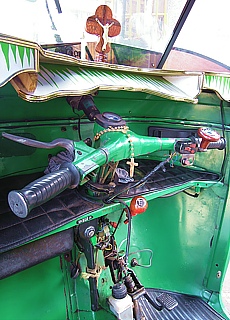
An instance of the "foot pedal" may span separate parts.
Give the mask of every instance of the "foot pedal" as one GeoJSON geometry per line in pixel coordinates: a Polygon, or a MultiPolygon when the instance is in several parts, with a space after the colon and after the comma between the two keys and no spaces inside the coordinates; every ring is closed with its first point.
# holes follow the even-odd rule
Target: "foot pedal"
{"type": "Polygon", "coordinates": [[[178,304],[177,300],[168,294],[167,293],[164,293],[160,294],[160,295],[156,297],[156,300],[165,308],[170,311],[171,310],[175,308],[178,304]]]}

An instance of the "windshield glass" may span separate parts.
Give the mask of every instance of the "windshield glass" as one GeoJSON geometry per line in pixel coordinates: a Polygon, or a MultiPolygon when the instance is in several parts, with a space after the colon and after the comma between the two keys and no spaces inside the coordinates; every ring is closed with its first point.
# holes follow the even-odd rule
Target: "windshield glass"
{"type": "Polygon", "coordinates": [[[164,65],[164,69],[174,69],[200,71],[210,71],[223,72],[230,71],[230,57],[228,49],[228,44],[230,35],[229,26],[230,0],[215,0],[203,1],[197,0],[194,4],[190,13],[177,39],[169,56],[164,65]]]}
{"type": "Polygon", "coordinates": [[[0,32],[21,38],[34,41],[40,44],[81,43],[88,44],[92,60],[95,56],[93,44],[97,43],[98,36],[86,32],[86,24],[87,18],[94,15],[97,8],[101,5],[107,5],[112,11],[112,18],[116,19],[121,25],[121,29],[119,34],[109,38],[109,42],[114,44],[112,52],[108,58],[108,62],[138,66],[151,67],[155,66],[166,46],[178,18],[185,4],[186,0],[179,0],[175,1],[165,0],[110,0],[105,1],[97,0],[86,0],[82,1],[72,0],[9,0],[4,2],[4,6],[1,7],[0,14],[0,32]],[[130,50],[126,51],[123,46],[129,46],[130,50]],[[144,49],[139,51],[136,48],[144,49]]]}
{"type": "MultiPolygon", "coordinates": [[[[160,60],[171,38],[175,33],[175,27],[187,0],[181,0],[86,0],[82,1],[72,0],[8,0],[1,6],[0,15],[0,27],[1,33],[37,42],[46,49],[74,56],[84,60],[97,60],[98,51],[97,47],[100,42],[108,42],[109,48],[108,52],[106,46],[102,47],[106,56],[105,62],[145,68],[157,68],[160,60]],[[108,6],[111,10],[111,16],[106,13],[104,17],[98,16],[96,11],[99,6],[108,6]],[[98,34],[100,28],[105,33],[98,34]],[[91,25],[86,27],[89,18],[91,25]]],[[[229,70],[229,56],[223,45],[226,41],[229,33],[227,25],[230,2],[226,0],[220,0],[217,5],[215,0],[206,1],[196,0],[181,34],[172,46],[172,51],[169,56],[160,67],[166,69],[224,71],[229,70]],[[205,66],[204,60],[208,60],[212,62],[205,66]],[[190,58],[195,55],[196,61],[190,58]],[[221,7],[220,11],[216,10],[221,7]]]]}

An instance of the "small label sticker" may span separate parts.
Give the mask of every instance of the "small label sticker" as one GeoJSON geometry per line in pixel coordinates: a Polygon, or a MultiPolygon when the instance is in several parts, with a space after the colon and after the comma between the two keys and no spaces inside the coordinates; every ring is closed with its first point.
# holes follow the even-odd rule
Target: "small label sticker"
{"type": "Polygon", "coordinates": [[[94,218],[92,217],[94,216],[90,216],[77,220],[76,224],[78,225],[86,222],[94,218]]]}

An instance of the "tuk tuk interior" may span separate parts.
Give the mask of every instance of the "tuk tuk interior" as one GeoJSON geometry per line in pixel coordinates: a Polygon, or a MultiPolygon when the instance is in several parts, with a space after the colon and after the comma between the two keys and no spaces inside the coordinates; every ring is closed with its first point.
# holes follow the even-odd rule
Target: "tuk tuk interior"
{"type": "Polygon", "coordinates": [[[28,1],[8,1],[1,13],[0,56],[0,106],[1,110],[0,133],[1,202],[0,213],[0,239],[1,317],[6,320],[55,319],[175,319],[213,320],[230,318],[221,298],[221,292],[229,258],[230,223],[229,184],[230,63],[226,51],[228,2],[223,0],[217,4],[211,1],[207,9],[200,0],[162,1],[86,1],[80,5],[77,1],[28,1]],[[7,24],[6,13],[13,4],[15,23],[7,24]],[[211,21],[222,20],[222,29],[211,21]],[[205,9],[207,14],[201,20],[200,15],[205,9]],[[203,30],[199,25],[200,19],[203,23],[203,30]]]}

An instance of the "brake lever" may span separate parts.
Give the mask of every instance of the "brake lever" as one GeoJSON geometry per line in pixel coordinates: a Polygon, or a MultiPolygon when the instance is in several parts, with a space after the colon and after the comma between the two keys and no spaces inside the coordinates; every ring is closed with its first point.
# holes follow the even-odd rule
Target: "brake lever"
{"type": "Polygon", "coordinates": [[[2,134],[3,137],[16,142],[24,145],[33,147],[37,148],[50,149],[57,147],[62,147],[68,151],[72,157],[72,162],[74,159],[75,153],[74,144],[72,140],[67,139],[63,138],[59,138],[54,140],[50,142],[45,142],[39,141],[24,137],[11,134],[4,132],[2,134]]]}

